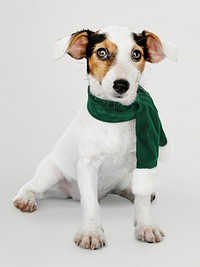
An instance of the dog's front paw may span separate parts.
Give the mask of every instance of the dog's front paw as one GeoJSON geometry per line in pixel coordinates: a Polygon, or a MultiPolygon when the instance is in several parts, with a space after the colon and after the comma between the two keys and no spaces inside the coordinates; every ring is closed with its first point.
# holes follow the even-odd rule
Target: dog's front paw
{"type": "Polygon", "coordinates": [[[13,201],[13,205],[18,209],[19,209],[23,212],[29,212],[29,213],[33,212],[37,209],[37,205],[35,200],[31,198],[15,198],[13,201]]]}
{"type": "Polygon", "coordinates": [[[86,230],[80,229],[76,235],[75,234],[74,240],[75,244],[81,247],[86,249],[90,249],[94,250],[102,247],[105,246],[105,237],[104,232],[102,228],[97,228],[94,230],[86,230]]]}
{"type": "Polygon", "coordinates": [[[165,234],[155,225],[136,225],[135,231],[135,235],[138,240],[145,241],[149,243],[154,243],[162,241],[165,234]]]}

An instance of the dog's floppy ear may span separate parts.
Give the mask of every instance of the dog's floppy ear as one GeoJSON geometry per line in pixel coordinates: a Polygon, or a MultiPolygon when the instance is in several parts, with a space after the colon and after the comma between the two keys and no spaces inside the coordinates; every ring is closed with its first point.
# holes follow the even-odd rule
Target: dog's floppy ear
{"type": "Polygon", "coordinates": [[[60,58],[66,54],[66,53],[70,55],[72,57],[76,59],[81,59],[85,57],[86,57],[86,49],[88,42],[88,31],[82,30],[84,31],[77,32],[68,37],[63,38],[56,41],[54,49],[55,50],[54,59],[56,60],[60,58]]]}
{"type": "Polygon", "coordinates": [[[146,37],[146,45],[148,52],[148,57],[147,61],[154,63],[160,62],[162,60],[166,57],[174,61],[178,61],[178,47],[175,45],[169,42],[165,41],[161,41],[154,33],[146,31],[143,32],[143,33],[146,37]]]}

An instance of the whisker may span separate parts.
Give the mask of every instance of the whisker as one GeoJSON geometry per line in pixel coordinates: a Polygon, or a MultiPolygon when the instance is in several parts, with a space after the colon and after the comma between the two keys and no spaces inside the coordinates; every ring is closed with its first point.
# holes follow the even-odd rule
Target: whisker
{"type": "Polygon", "coordinates": [[[146,65],[145,69],[146,73],[148,73],[152,75],[154,75],[154,72],[151,66],[147,65],[146,65]]]}
{"type": "Polygon", "coordinates": [[[80,71],[82,70],[85,69],[85,66],[84,66],[79,69],[77,70],[80,71]]]}
{"type": "Polygon", "coordinates": [[[86,62],[77,61],[79,62],[76,63],[81,64],[87,65],[86,64],[86,62]]]}
{"type": "Polygon", "coordinates": [[[93,80],[92,86],[96,85],[94,84],[97,83],[97,80],[93,80]]]}

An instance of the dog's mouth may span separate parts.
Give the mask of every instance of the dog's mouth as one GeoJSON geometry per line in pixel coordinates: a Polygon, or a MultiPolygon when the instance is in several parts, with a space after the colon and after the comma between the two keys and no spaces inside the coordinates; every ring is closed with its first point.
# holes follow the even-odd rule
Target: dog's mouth
{"type": "Polygon", "coordinates": [[[128,93],[119,94],[121,93],[115,93],[114,92],[113,97],[119,99],[123,99],[127,94],[128,93]]]}
{"type": "Polygon", "coordinates": [[[136,97],[136,94],[134,93],[130,94],[130,92],[128,92],[121,94],[114,92],[113,91],[111,98],[110,96],[110,100],[112,100],[120,103],[124,105],[128,105],[132,104],[136,97]]]}
{"type": "Polygon", "coordinates": [[[127,96],[127,92],[121,93],[117,92],[113,90],[112,95],[114,98],[123,98],[126,94],[127,96]]]}
{"type": "Polygon", "coordinates": [[[118,94],[114,97],[119,98],[123,98],[123,95],[119,94],[118,94]]]}

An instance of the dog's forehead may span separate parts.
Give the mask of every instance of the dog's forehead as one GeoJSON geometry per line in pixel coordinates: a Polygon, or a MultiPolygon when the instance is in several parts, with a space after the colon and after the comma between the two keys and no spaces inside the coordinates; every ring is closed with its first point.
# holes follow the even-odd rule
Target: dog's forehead
{"type": "Polygon", "coordinates": [[[133,33],[129,28],[117,25],[111,25],[106,28],[102,30],[99,31],[100,34],[105,34],[107,38],[118,46],[123,45],[121,44],[133,45],[133,43],[135,43],[133,36],[133,33]]]}

